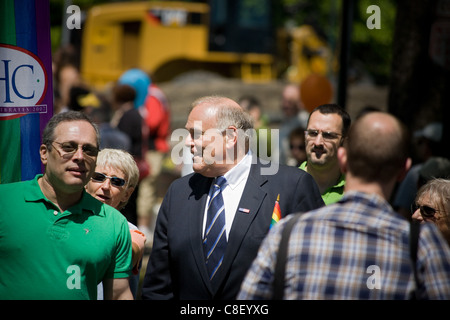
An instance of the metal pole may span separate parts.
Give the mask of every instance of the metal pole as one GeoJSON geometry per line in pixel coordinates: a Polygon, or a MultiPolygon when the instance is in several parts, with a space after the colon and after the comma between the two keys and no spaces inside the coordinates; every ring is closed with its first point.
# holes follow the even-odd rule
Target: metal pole
{"type": "Polygon", "coordinates": [[[343,0],[342,12],[340,49],[339,63],[338,86],[337,104],[346,109],[347,84],[348,66],[350,54],[350,49],[352,29],[354,8],[355,4],[355,0],[343,0]]]}

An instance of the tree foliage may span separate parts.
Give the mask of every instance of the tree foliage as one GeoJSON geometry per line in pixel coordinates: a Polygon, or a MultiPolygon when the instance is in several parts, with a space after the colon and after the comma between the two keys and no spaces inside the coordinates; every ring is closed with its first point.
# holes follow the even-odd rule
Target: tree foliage
{"type": "Polygon", "coordinates": [[[395,23],[396,13],[396,9],[394,1],[386,0],[381,1],[365,0],[359,0],[357,8],[355,8],[355,17],[353,25],[352,40],[352,56],[354,61],[361,61],[365,67],[366,71],[373,77],[374,82],[380,84],[387,83],[391,70],[392,52],[395,23]],[[366,22],[370,15],[366,9],[373,4],[377,4],[380,9],[380,29],[368,29],[366,22]]]}
{"type": "MultiPolygon", "coordinates": [[[[397,7],[396,6],[396,0],[354,0],[354,9],[351,41],[350,66],[354,72],[350,72],[356,79],[365,73],[377,84],[387,84],[391,69],[393,37],[394,32],[397,7]],[[366,22],[370,15],[366,9],[371,5],[377,5],[380,9],[381,29],[368,29],[366,22]]],[[[340,34],[342,19],[343,0],[329,0],[323,1],[301,0],[283,0],[282,5],[284,9],[283,23],[299,25],[306,24],[312,25],[319,34],[326,40],[333,51],[338,54],[340,34]]]]}

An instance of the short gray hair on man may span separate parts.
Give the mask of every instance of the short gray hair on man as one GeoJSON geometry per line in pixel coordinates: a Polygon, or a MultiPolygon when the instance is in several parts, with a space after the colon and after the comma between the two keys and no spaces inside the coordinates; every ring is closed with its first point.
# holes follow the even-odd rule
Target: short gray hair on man
{"type": "Polygon", "coordinates": [[[191,110],[201,104],[208,104],[209,106],[206,112],[208,116],[216,117],[218,130],[223,131],[232,126],[242,130],[247,134],[247,130],[253,129],[253,120],[251,117],[238,103],[231,99],[223,96],[206,96],[196,99],[191,105],[191,110]]]}

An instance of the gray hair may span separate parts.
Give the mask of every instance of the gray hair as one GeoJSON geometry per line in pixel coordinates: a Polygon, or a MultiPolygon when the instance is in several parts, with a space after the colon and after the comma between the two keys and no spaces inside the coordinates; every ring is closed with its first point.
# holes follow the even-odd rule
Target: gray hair
{"type": "Polygon", "coordinates": [[[430,180],[425,184],[419,188],[416,195],[416,199],[420,199],[423,195],[428,194],[430,198],[436,200],[440,205],[446,212],[448,217],[450,214],[448,211],[450,208],[450,180],[441,178],[436,178],[430,180]]]}
{"type": "Polygon", "coordinates": [[[433,200],[438,207],[436,209],[440,210],[443,216],[441,220],[435,222],[449,244],[450,244],[450,180],[440,178],[436,178],[430,180],[425,184],[418,189],[415,200],[416,202],[426,196],[433,200]]]}
{"type": "Polygon", "coordinates": [[[101,150],[98,154],[97,161],[97,166],[107,167],[111,167],[117,169],[121,171],[125,174],[127,182],[127,187],[136,187],[139,181],[139,170],[135,161],[132,155],[126,151],[118,149],[105,148],[101,150]]]}
{"type": "Polygon", "coordinates": [[[253,120],[249,114],[236,102],[226,97],[220,96],[207,96],[196,99],[191,106],[191,110],[201,104],[208,104],[209,106],[206,112],[209,117],[215,117],[217,122],[217,129],[224,132],[228,127],[233,126],[241,130],[245,133],[246,139],[248,139],[248,130],[253,129],[253,120]]]}
{"type": "MultiPolygon", "coordinates": [[[[100,151],[97,158],[97,166],[107,167],[111,167],[117,169],[121,171],[125,174],[126,186],[128,188],[135,188],[139,181],[139,170],[135,161],[132,155],[124,150],[116,149],[105,148],[100,151]]],[[[125,207],[128,201],[119,203],[117,210],[120,210],[125,207]]]]}

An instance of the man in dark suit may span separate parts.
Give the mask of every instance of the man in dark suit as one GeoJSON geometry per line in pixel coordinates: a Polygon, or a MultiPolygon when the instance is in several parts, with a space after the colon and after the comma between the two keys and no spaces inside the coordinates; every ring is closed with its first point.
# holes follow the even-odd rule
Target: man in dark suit
{"type": "Polygon", "coordinates": [[[278,196],[282,216],[295,212],[308,211],[324,205],[316,183],[309,174],[295,167],[277,166],[275,171],[270,164],[262,164],[249,148],[249,138],[248,133],[252,128],[252,121],[246,112],[233,100],[223,97],[213,97],[198,98],[193,104],[186,126],[189,134],[185,140],[193,155],[193,173],[177,180],[171,185],[162,203],[157,220],[152,251],[149,260],[142,290],[142,299],[235,299],[242,281],[271,225],[274,206],[278,196]],[[215,215],[216,219],[210,224],[209,220],[210,210],[215,211],[215,201],[219,201],[215,215]],[[211,235],[219,223],[221,232],[217,237],[211,235]],[[212,255],[220,255],[214,259],[212,255]]]}

